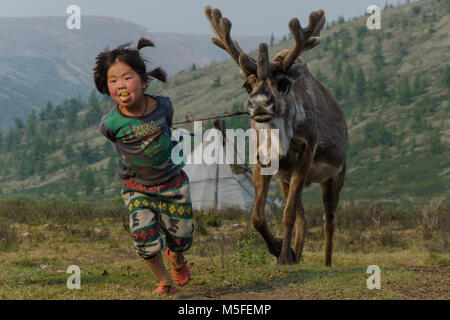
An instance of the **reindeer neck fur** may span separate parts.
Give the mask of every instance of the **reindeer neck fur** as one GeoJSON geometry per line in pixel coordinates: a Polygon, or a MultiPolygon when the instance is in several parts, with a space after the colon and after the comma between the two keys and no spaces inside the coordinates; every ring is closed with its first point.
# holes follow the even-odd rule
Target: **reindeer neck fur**
{"type": "Polygon", "coordinates": [[[259,123],[252,120],[252,127],[259,132],[260,129],[264,129],[268,131],[268,137],[267,141],[259,143],[264,155],[268,157],[264,152],[270,152],[271,143],[278,143],[280,159],[286,156],[290,151],[291,143],[295,133],[295,128],[305,121],[307,117],[303,102],[301,96],[296,94],[292,89],[285,100],[278,101],[279,105],[279,113],[271,121],[264,123],[259,123]],[[271,141],[270,136],[271,136],[270,132],[274,129],[279,130],[279,137],[278,141],[271,141]]]}

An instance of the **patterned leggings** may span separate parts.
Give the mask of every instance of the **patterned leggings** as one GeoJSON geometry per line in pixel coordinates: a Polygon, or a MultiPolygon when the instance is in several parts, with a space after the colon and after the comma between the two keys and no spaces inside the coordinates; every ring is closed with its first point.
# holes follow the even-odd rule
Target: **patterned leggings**
{"type": "Polygon", "coordinates": [[[129,179],[124,179],[121,193],[130,214],[130,220],[129,225],[132,233],[133,243],[137,253],[144,259],[148,259],[152,257],[160,251],[167,245],[172,251],[179,252],[183,252],[189,249],[192,245],[194,228],[193,221],[193,211],[190,197],[189,180],[187,175],[182,169],[179,174],[159,185],[149,186],[144,186],[129,179]]]}

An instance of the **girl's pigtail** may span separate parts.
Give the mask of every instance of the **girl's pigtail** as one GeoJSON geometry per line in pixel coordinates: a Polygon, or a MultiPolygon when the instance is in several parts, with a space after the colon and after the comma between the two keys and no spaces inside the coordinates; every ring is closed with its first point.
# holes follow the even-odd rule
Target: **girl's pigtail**
{"type": "MultiPolygon", "coordinates": [[[[158,67],[147,73],[147,76],[157,79],[163,82],[167,82],[167,77],[166,73],[162,68],[158,67]]],[[[154,47],[154,43],[150,40],[143,37],[139,39],[137,47],[138,52],[141,48],[151,46],[149,47],[154,47]]]]}
{"type": "Polygon", "coordinates": [[[154,43],[152,41],[142,37],[143,38],[140,38],[138,42],[137,48],[138,52],[141,48],[150,46],[153,47],[154,47],[154,43]]]}
{"type": "Polygon", "coordinates": [[[167,77],[166,73],[162,68],[158,67],[147,73],[147,75],[151,77],[159,80],[163,82],[165,82],[167,81],[167,77]]]}

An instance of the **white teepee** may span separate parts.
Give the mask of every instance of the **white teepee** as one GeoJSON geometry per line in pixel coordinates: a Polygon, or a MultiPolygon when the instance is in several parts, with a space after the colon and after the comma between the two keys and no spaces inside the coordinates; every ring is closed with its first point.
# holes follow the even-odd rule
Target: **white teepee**
{"type": "MultiPolygon", "coordinates": [[[[222,136],[219,130],[215,129],[210,129],[206,133],[202,143],[193,150],[187,157],[187,163],[183,169],[188,175],[190,182],[191,199],[194,210],[201,210],[205,211],[219,209],[225,209],[231,207],[238,207],[249,210],[253,207],[254,197],[253,175],[248,166],[244,164],[227,164],[227,162],[235,163],[238,161],[225,161],[225,159],[231,160],[232,155],[227,154],[225,145],[222,148],[222,136]],[[214,163],[208,164],[204,161],[200,164],[194,164],[193,156],[198,158],[206,149],[213,150],[221,150],[214,155],[215,160],[214,163]]],[[[236,155],[235,158],[241,160],[237,163],[242,163],[243,158],[242,155],[238,154],[233,142],[225,141],[232,146],[236,155]]],[[[273,203],[267,198],[266,210],[273,213],[273,203]]]]}

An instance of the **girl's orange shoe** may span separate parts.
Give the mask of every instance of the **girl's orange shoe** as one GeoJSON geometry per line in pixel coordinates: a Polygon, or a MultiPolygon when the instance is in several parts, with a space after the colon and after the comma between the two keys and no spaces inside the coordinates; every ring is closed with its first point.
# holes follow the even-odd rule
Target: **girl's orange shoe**
{"type": "Polygon", "coordinates": [[[189,282],[190,278],[190,272],[187,266],[186,262],[183,257],[183,261],[181,264],[177,264],[177,262],[172,258],[171,253],[172,251],[168,248],[165,253],[168,260],[169,260],[171,267],[172,274],[172,278],[175,283],[180,286],[184,286],[185,285],[189,282]]]}
{"type": "Polygon", "coordinates": [[[176,289],[172,284],[165,282],[160,282],[154,292],[163,295],[171,295],[175,294],[177,290],[176,289]]]}

